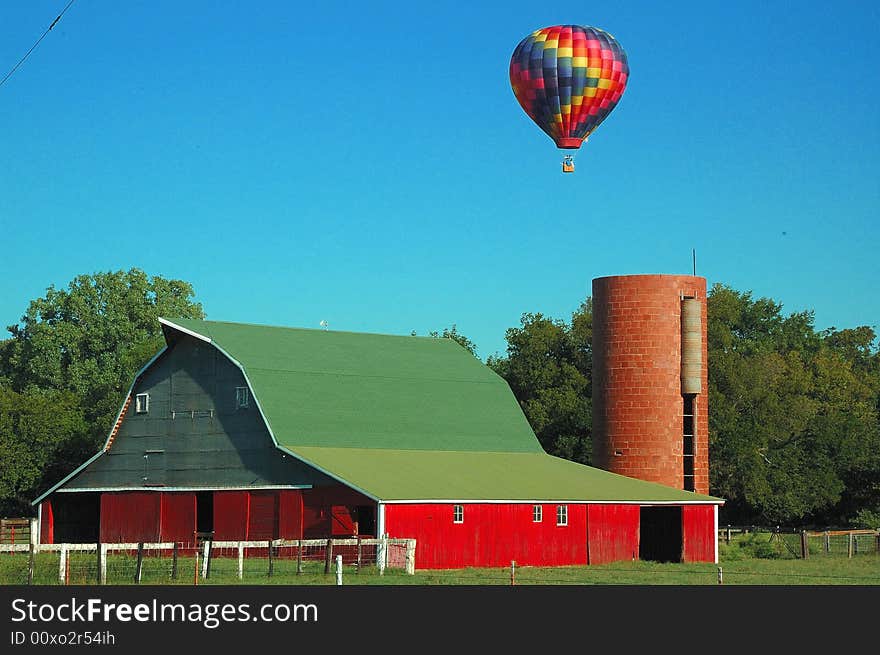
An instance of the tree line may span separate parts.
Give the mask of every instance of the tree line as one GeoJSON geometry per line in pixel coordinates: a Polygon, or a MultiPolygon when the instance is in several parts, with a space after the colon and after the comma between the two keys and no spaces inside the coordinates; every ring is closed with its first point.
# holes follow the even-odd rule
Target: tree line
{"type": "MultiPolygon", "coordinates": [[[[708,296],[708,343],[710,451],[710,493],[726,499],[721,520],[736,524],[879,527],[880,521],[880,354],[872,327],[817,330],[810,311],[784,315],[781,303],[715,283],[708,296]]],[[[131,270],[77,276],[64,290],[49,287],[45,296],[31,301],[20,321],[8,328],[11,337],[0,342],[0,515],[21,516],[32,514],[31,500],[98,451],[137,372],[164,344],[157,317],[206,318],[191,284],[131,270]]],[[[536,313],[523,313],[519,325],[506,330],[507,353],[489,356],[485,363],[507,381],[546,452],[590,465],[592,419],[592,301],[587,297],[566,321],[536,313]]],[[[429,336],[453,339],[476,356],[477,346],[453,325],[429,336]]]]}

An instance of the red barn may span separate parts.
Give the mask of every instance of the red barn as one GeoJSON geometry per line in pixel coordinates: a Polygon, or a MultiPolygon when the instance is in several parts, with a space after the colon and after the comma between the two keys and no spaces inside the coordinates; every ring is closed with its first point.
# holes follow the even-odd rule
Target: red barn
{"type": "Polygon", "coordinates": [[[591,564],[638,558],[671,561],[717,561],[717,512],[720,499],[567,461],[545,453],[505,381],[451,339],[364,334],[203,321],[161,319],[167,345],[137,376],[102,450],[38,499],[42,541],[191,541],[194,531],[211,531],[218,540],[319,537],[353,535],[416,538],[418,568],[481,566],[591,564]]]}

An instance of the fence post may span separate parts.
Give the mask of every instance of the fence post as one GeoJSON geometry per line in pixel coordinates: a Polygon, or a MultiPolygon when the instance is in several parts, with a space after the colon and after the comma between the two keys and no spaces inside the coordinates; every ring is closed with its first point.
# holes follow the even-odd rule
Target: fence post
{"type": "Polygon", "coordinates": [[[511,586],[515,586],[515,572],[516,564],[514,560],[511,561],[510,574],[510,582],[511,586]]]}
{"type": "Polygon", "coordinates": [[[297,540],[298,545],[297,554],[297,563],[296,574],[300,576],[303,572],[302,562],[303,548],[302,540],[301,538],[297,540]]]}
{"type": "Polygon", "coordinates": [[[854,534],[850,531],[848,534],[848,558],[852,558],[854,551],[854,534]]]}
{"type": "Polygon", "coordinates": [[[723,585],[723,574],[722,567],[719,566],[717,572],[717,581],[718,585],[723,585]]]}
{"type": "Polygon", "coordinates": [[[196,544],[194,550],[195,560],[194,565],[194,585],[198,585],[199,558],[198,544],[196,544]]]}
{"type": "Polygon", "coordinates": [[[378,566],[380,575],[384,575],[384,571],[387,563],[387,533],[385,533],[380,536],[378,545],[377,546],[377,566],[378,566]]]}
{"type": "Polygon", "coordinates": [[[726,534],[726,543],[730,544],[731,540],[731,528],[730,524],[727,525],[726,534]]]}
{"type": "Polygon", "coordinates": [[[342,586],[342,555],[336,555],[336,582],[337,586],[342,586]]]}
{"type": "Polygon", "coordinates": [[[359,533],[357,536],[357,552],[356,573],[360,574],[359,573],[362,565],[362,549],[361,536],[359,533]]]}
{"type": "Polygon", "coordinates": [[[243,542],[239,541],[237,546],[238,552],[238,578],[239,580],[243,579],[243,571],[244,549],[243,542]]]}
{"type": "Polygon", "coordinates": [[[876,536],[876,550],[879,554],[880,552],[880,532],[879,530],[876,536]]]}
{"type": "Polygon", "coordinates": [[[831,552],[830,551],[830,536],[828,531],[826,530],[824,534],[824,549],[826,554],[831,552]]]}
{"type": "Polygon", "coordinates": [[[332,538],[328,538],[325,549],[325,565],[324,574],[329,574],[330,572],[332,557],[332,538]]]}
{"type": "Polygon", "coordinates": [[[801,553],[803,559],[809,559],[809,551],[807,534],[805,530],[801,530],[801,553]]]}
{"type": "Polygon", "coordinates": [[[178,542],[175,541],[173,545],[172,554],[172,567],[171,578],[175,581],[178,577],[178,542]]]}
{"type": "Polygon", "coordinates": [[[62,584],[67,584],[67,548],[66,544],[62,544],[60,551],[59,572],[59,582],[62,584]]]}
{"type": "Polygon", "coordinates": [[[29,545],[29,554],[28,567],[27,584],[32,586],[33,582],[34,573],[35,557],[35,545],[32,541],[29,545]]]}
{"type": "Polygon", "coordinates": [[[98,584],[104,584],[104,580],[102,579],[101,574],[103,554],[101,549],[101,545],[100,540],[96,543],[96,557],[98,584]]]}
{"type": "Polygon", "coordinates": [[[203,554],[202,571],[202,578],[204,579],[208,578],[209,574],[209,568],[211,556],[211,539],[205,539],[203,546],[204,550],[203,554]]]}
{"type": "Polygon", "coordinates": [[[109,550],[108,545],[103,543],[98,545],[101,551],[100,560],[99,576],[100,584],[106,584],[107,580],[107,557],[109,550]]]}
{"type": "Polygon", "coordinates": [[[142,577],[143,548],[143,542],[138,542],[137,551],[136,569],[135,578],[135,582],[140,584],[142,577]]]}
{"type": "Polygon", "coordinates": [[[268,564],[268,576],[272,577],[274,573],[274,553],[271,539],[267,541],[268,564]]]}
{"type": "Polygon", "coordinates": [[[409,539],[406,543],[405,561],[406,573],[413,576],[415,572],[415,561],[416,539],[409,539]]]}

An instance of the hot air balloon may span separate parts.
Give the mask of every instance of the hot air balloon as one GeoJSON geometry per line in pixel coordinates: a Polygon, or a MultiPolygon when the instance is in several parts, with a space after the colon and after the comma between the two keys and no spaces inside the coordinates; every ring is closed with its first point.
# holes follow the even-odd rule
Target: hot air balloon
{"type": "MultiPolygon", "coordinates": [[[[617,105],[625,89],[629,74],[626,53],[612,35],[595,27],[572,25],[557,25],[537,30],[522,40],[513,52],[510,63],[510,80],[513,91],[519,103],[528,116],[553,140],[559,149],[577,150],[617,105]]],[[[563,160],[563,172],[574,172],[573,155],[567,154],[563,160]]]]}

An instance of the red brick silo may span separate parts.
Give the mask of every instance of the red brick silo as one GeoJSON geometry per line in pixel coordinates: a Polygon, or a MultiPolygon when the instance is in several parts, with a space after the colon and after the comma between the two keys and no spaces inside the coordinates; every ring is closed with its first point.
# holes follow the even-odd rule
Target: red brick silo
{"type": "Polygon", "coordinates": [[[593,321],[593,465],[623,475],[708,494],[708,408],[706,278],[686,275],[625,275],[596,278],[592,283],[593,321]]]}

